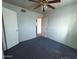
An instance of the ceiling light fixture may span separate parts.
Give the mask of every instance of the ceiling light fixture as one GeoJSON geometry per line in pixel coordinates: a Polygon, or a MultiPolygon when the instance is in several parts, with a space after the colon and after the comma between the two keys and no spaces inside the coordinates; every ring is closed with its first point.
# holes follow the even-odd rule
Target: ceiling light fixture
{"type": "Polygon", "coordinates": [[[34,2],[38,4],[34,9],[38,9],[36,8],[42,7],[43,12],[45,12],[48,8],[48,7],[52,9],[55,9],[55,7],[49,4],[56,3],[58,3],[62,1],[60,0],[50,0],[52,1],[44,0],[37,0],[39,1],[35,0],[30,0],[28,1],[34,2]]]}

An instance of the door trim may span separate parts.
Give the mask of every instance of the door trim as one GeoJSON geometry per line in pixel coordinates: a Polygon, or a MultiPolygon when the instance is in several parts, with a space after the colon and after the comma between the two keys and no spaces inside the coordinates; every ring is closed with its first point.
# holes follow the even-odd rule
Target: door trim
{"type": "Polygon", "coordinates": [[[6,49],[7,51],[7,44],[5,32],[4,20],[3,19],[4,19],[2,14],[2,25],[3,29],[2,28],[4,35],[5,40],[4,38],[5,41],[6,49]]]}

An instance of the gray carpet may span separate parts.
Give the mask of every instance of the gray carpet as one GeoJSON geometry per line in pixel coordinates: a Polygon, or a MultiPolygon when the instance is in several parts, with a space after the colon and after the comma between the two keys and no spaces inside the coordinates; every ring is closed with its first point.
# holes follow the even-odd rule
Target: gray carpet
{"type": "Polygon", "coordinates": [[[5,59],[77,59],[77,51],[74,49],[59,43],[48,38],[42,37],[36,37],[38,38],[31,39],[27,41],[22,42],[19,44],[8,50],[4,52],[5,56],[6,56],[5,59]]]}

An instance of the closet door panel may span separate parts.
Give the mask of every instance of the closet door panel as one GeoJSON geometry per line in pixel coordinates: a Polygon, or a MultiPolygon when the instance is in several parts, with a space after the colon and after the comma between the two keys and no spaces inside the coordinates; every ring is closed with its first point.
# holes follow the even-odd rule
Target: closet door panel
{"type": "Polygon", "coordinates": [[[9,49],[19,43],[18,38],[18,33],[17,29],[18,31],[17,22],[17,13],[9,9],[3,7],[2,10],[3,8],[3,19],[5,31],[6,38],[7,48],[9,49]]]}

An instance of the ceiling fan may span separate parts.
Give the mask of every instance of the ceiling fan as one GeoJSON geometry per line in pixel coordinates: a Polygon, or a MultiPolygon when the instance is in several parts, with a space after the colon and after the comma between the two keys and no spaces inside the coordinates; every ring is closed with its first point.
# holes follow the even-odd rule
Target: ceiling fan
{"type": "Polygon", "coordinates": [[[50,1],[46,0],[37,0],[39,1],[35,0],[30,0],[28,1],[34,2],[38,4],[34,9],[38,9],[37,8],[42,6],[43,11],[44,13],[48,6],[49,7],[53,9],[55,9],[55,7],[50,5],[52,3],[59,3],[61,1],[59,0],[54,0],[50,1]]]}

